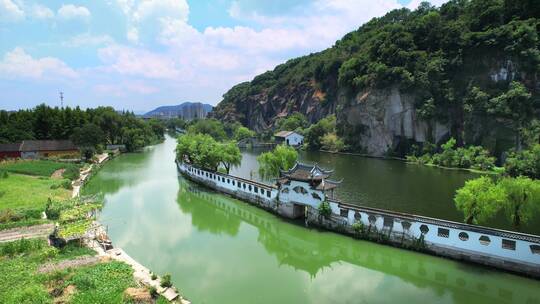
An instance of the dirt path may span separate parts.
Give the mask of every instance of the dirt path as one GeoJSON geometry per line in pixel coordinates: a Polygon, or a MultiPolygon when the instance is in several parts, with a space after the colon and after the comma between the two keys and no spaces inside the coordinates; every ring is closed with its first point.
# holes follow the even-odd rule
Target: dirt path
{"type": "Polygon", "coordinates": [[[10,229],[0,231],[0,242],[7,242],[17,240],[23,238],[45,238],[52,232],[54,228],[54,224],[50,223],[51,224],[46,224],[30,226],[26,227],[21,227],[10,229]]]}
{"type": "Polygon", "coordinates": [[[82,256],[74,259],[61,261],[57,263],[48,263],[41,266],[38,270],[39,273],[46,273],[65,269],[69,268],[73,268],[85,266],[92,265],[96,264],[100,262],[105,259],[103,257],[91,256],[82,256]]]}

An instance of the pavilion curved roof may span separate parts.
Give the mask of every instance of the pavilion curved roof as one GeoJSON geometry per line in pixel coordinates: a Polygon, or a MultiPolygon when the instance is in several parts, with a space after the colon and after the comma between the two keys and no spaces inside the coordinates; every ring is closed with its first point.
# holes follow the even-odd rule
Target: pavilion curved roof
{"type": "Polygon", "coordinates": [[[336,181],[325,179],[326,180],[321,180],[323,181],[314,188],[317,190],[321,190],[323,191],[330,190],[335,188],[341,184],[343,180],[337,181],[336,181]]]}
{"type": "Polygon", "coordinates": [[[322,180],[328,178],[333,172],[333,170],[328,170],[321,168],[318,164],[310,165],[304,164],[299,162],[295,162],[297,163],[290,169],[286,171],[281,170],[281,176],[294,180],[306,181],[315,180],[322,180]]]}

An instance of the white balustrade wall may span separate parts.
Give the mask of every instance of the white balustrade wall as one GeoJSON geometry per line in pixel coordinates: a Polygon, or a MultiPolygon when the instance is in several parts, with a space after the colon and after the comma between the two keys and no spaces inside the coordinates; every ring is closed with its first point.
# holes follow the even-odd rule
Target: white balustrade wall
{"type": "MultiPolygon", "coordinates": [[[[506,269],[540,277],[540,237],[526,234],[478,226],[414,215],[348,204],[335,200],[327,199],[332,210],[333,218],[338,218],[342,224],[350,229],[355,222],[360,222],[366,227],[376,228],[378,232],[387,234],[394,237],[405,236],[418,239],[422,236],[429,250],[435,248],[439,254],[451,257],[468,256],[470,260],[506,269]]],[[[313,197],[311,191],[304,193],[295,193],[292,189],[298,185],[292,183],[287,186],[289,194],[279,193],[277,187],[221,173],[202,169],[183,163],[177,162],[178,170],[192,179],[215,189],[255,203],[268,208],[274,208],[277,212],[285,215],[296,214],[292,209],[300,204],[317,209],[321,201],[313,197]],[[278,205],[277,198],[281,198],[278,205]],[[282,213],[279,208],[284,208],[282,213]]],[[[324,200],[324,194],[317,192],[324,200]]]]}

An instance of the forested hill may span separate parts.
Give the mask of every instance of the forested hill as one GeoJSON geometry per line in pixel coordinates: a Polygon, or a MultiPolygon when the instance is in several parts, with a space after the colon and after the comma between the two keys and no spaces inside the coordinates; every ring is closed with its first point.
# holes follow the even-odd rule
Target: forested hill
{"type": "Polygon", "coordinates": [[[237,120],[255,130],[262,131],[273,127],[278,119],[294,112],[303,113],[311,124],[332,113],[337,115],[337,133],[351,150],[361,151],[376,155],[406,153],[412,143],[440,142],[454,136],[460,144],[482,144],[496,154],[521,143],[522,133],[527,131],[536,115],[540,86],[539,77],[540,73],[540,3],[535,0],[451,0],[438,8],[423,2],[416,11],[401,9],[392,11],[382,17],[372,19],[357,30],[347,34],[332,47],[321,52],[290,60],[270,71],[257,76],[250,82],[239,83],[228,91],[211,115],[225,121],[237,120]]]}

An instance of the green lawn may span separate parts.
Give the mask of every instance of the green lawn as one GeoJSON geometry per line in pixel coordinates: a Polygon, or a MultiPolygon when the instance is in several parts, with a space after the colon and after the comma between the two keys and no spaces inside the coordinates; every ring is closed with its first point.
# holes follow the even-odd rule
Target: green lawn
{"type": "Polygon", "coordinates": [[[45,240],[25,240],[8,243],[0,244],[0,295],[0,303],[10,304],[15,303],[53,303],[54,297],[63,299],[70,303],[123,303],[123,291],[128,287],[136,285],[132,276],[132,270],[129,265],[116,261],[46,273],[37,273],[40,266],[48,262],[56,262],[84,255],[94,255],[92,250],[85,248],[78,248],[74,245],[69,245],[60,250],[48,246],[45,240]],[[71,296],[64,294],[69,285],[74,292],[71,296]]]}
{"type": "Polygon", "coordinates": [[[0,178],[0,210],[8,209],[40,209],[43,211],[49,197],[53,200],[64,200],[71,197],[71,191],[59,186],[64,180],[53,179],[46,177],[39,177],[15,174],[10,173],[7,178],[0,178]]]}
{"type": "Polygon", "coordinates": [[[21,160],[19,161],[9,161],[0,163],[0,170],[4,170],[9,172],[23,174],[39,176],[43,176],[50,177],[56,170],[61,169],[76,168],[76,169],[80,168],[80,165],[76,164],[57,162],[45,160],[21,160]]]}

